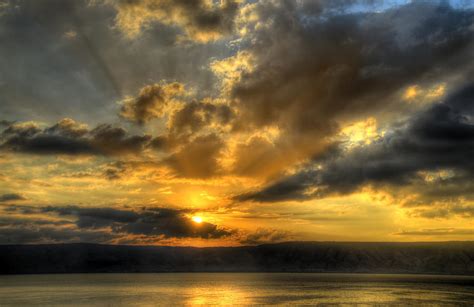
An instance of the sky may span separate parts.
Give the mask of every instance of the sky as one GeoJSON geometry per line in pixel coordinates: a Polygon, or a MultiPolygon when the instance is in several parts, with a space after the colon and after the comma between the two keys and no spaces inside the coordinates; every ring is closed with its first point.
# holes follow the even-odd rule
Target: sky
{"type": "Polygon", "coordinates": [[[424,241],[474,240],[474,4],[470,1],[292,0],[40,0],[34,1],[0,0],[0,244],[91,242],[113,244],[204,246],[233,246],[292,241],[424,241]]]}

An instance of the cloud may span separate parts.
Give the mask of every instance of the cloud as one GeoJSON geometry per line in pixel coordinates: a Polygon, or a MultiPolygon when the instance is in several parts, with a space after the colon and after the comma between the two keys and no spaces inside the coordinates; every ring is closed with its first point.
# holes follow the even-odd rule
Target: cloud
{"type": "Polygon", "coordinates": [[[232,242],[248,245],[254,245],[287,241],[294,238],[290,232],[266,228],[258,228],[254,230],[233,229],[220,226],[204,221],[198,224],[192,220],[193,209],[176,209],[160,207],[143,207],[134,209],[126,207],[118,208],[114,207],[42,206],[14,205],[5,206],[0,206],[0,210],[3,210],[0,220],[0,244],[17,244],[83,242],[121,244],[176,244],[179,240],[200,239],[228,240],[232,242]]]}
{"type": "Polygon", "coordinates": [[[0,203],[2,202],[17,201],[19,200],[23,200],[27,199],[23,196],[19,194],[11,193],[7,194],[4,194],[0,195],[0,203]]]}
{"type": "Polygon", "coordinates": [[[459,204],[454,204],[437,204],[436,206],[432,206],[425,208],[421,208],[413,210],[410,215],[412,216],[425,218],[432,219],[448,219],[454,217],[452,216],[467,218],[474,218],[474,206],[459,204]]]}
{"type": "Polygon", "coordinates": [[[150,243],[175,243],[179,240],[198,239],[224,239],[234,242],[247,245],[254,245],[287,241],[294,238],[291,232],[259,227],[255,230],[242,230],[223,227],[204,221],[198,224],[192,220],[193,209],[176,209],[160,207],[149,207],[133,208],[62,206],[49,206],[43,207],[23,205],[0,206],[3,211],[0,220],[0,244],[17,243],[50,243],[81,242],[133,244],[150,243]]]}
{"type": "MultiPolygon", "coordinates": [[[[280,180],[256,192],[252,192],[236,196],[238,200],[272,201],[295,200],[303,200],[318,197],[324,197],[330,194],[345,194],[350,193],[365,185],[384,185],[403,186],[416,185],[421,176],[425,184],[429,184],[431,179],[422,175],[424,171],[433,171],[450,170],[454,173],[440,178],[447,184],[461,178],[461,182],[472,182],[474,178],[474,166],[472,158],[474,154],[474,124],[472,120],[474,113],[474,85],[469,84],[447,98],[444,102],[435,104],[415,114],[377,140],[367,145],[359,146],[351,150],[340,150],[339,154],[334,153],[320,160],[315,160],[314,164],[295,174],[280,180]]],[[[450,190],[448,196],[467,196],[464,185],[458,184],[459,190],[450,190]]],[[[443,187],[443,182],[435,182],[438,190],[443,187]]],[[[438,198],[443,196],[438,194],[438,198]]]]}
{"type": "Polygon", "coordinates": [[[233,110],[229,106],[222,104],[218,104],[202,101],[201,102],[193,101],[192,102],[184,104],[183,107],[177,110],[171,116],[168,124],[170,132],[170,134],[177,136],[188,136],[198,132],[204,128],[215,129],[221,126],[224,126],[230,123],[234,116],[233,110]]]}
{"type": "MultiPolygon", "coordinates": [[[[158,24],[135,40],[126,39],[113,25],[116,12],[113,6],[105,5],[96,5],[102,0],[85,0],[71,1],[45,0],[43,1],[15,1],[0,19],[0,38],[4,43],[1,53],[0,70],[5,71],[0,80],[1,119],[22,121],[28,119],[47,122],[52,122],[64,117],[69,117],[88,123],[110,123],[116,120],[117,101],[125,99],[125,95],[135,96],[140,88],[149,83],[161,80],[177,80],[203,90],[212,87],[212,72],[202,68],[209,62],[209,55],[218,52],[228,53],[224,44],[203,45],[197,44],[185,48],[175,43],[175,36],[179,28],[158,24]],[[68,39],[63,36],[68,32],[74,32],[78,35],[73,39],[68,39]],[[38,23],[42,30],[38,32],[38,23]],[[12,65],[18,69],[11,70],[12,65]]],[[[119,1],[109,1],[114,4],[119,1]]]]}
{"type": "Polygon", "coordinates": [[[117,235],[105,229],[81,229],[75,226],[75,223],[69,219],[59,219],[53,216],[43,214],[41,209],[35,206],[19,205],[8,204],[0,206],[2,210],[0,220],[0,244],[23,244],[46,243],[90,242],[110,243],[117,235]]]}
{"type": "Polygon", "coordinates": [[[338,126],[345,121],[364,119],[383,109],[387,113],[391,109],[395,115],[408,106],[402,99],[402,90],[416,82],[429,86],[440,83],[439,77],[448,78],[472,70],[474,33],[471,27],[474,17],[473,11],[456,10],[451,7],[423,2],[394,7],[377,13],[369,11],[351,12],[351,5],[362,2],[300,1],[268,1],[249,4],[243,8],[239,19],[243,49],[232,57],[214,63],[211,68],[225,80],[222,90],[228,94],[239,114],[235,127],[242,130],[258,129],[277,126],[281,131],[282,144],[292,143],[285,152],[290,152],[305,146],[312,137],[312,149],[307,149],[304,155],[308,158],[320,152],[329,138],[339,131],[338,126]]]}
{"type": "Polygon", "coordinates": [[[6,127],[10,126],[15,122],[11,121],[5,120],[0,120],[0,126],[4,126],[6,127]]]}
{"type": "Polygon", "coordinates": [[[112,180],[121,179],[128,169],[127,164],[122,161],[115,161],[117,162],[110,163],[103,172],[103,176],[109,180],[112,180]]]}
{"type": "MultiPolygon", "coordinates": [[[[207,178],[221,174],[221,166],[219,162],[222,151],[225,147],[225,142],[219,134],[205,132],[214,130],[209,127],[223,126],[232,119],[233,114],[229,107],[224,105],[216,105],[206,102],[190,102],[177,109],[170,114],[169,130],[164,134],[154,137],[148,134],[138,135],[131,135],[124,128],[107,124],[101,124],[90,130],[87,125],[75,121],[69,118],[63,119],[57,123],[43,128],[33,122],[26,122],[14,123],[7,127],[0,135],[0,151],[41,155],[101,156],[116,157],[131,155],[141,156],[150,151],[157,151],[166,152],[166,156],[155,161],[149,159],[145,160],[156,166],[167,166],[176,174],[181,177],[196,178],[207,178]]],[[[103,175],[108,179],[118,179],[128,168],[119,162],[105,170],[103,175]]]]}
{"type": "Polygon", "coordinates": [[[315,197],[311,195],[306,191],[315,184],[315,174],[309,171],[305,172],[300,172],[296,174],[278,181],[258,191],[240,194],[235,196],[234,199],[240,201],[276,202],[288,200],[306,200],[315,197]]]}
{"type": "Polygon", "coordinates": [[[232,0],[214,1],[199,0],[195,1],[188,1],[182,0],[178,1],[166,0],[123,0],[119,1],[103,1],[113,6],[117,12],[115,19],[116,26],[128,37],[132,38],[137,36],[146,29],[152,27],[155,22],[171,26],[180,27],[188,38],[198,42],[206,42],[216,40],[225,35],[232,34],[234,27],[234,19],[238,11],[238,3],[232,0]]]}
{"type": "Polygon", "coordinates": [[[74,138],[75,137],[81,137],[88,133],[87,125],[79,123],[69,118],[64,118],[54,125],[46,129],[45,128],[45,133],[50,134],[57,134],[66,136],[74,138]]]}
{"type": "MultiPolygon", "coordinates": [[[[18,186],[35,189],[27,193],[56,204],[75,196],[80,203],[89,203],[110,195],[120,203],[141,200],[175,202],[202,189],[213,195],[216,205],[226,205],[228,194],[237,194],[235,200],[270,202],[314,199],[365,191],[379,191],[403,208],[403,213],[428,223],[428,219],[471,218],[474,193],[472,86],[453,94],[453,90],[474,77],[474,11],[427,1],[411,1],[404,5],[385,5],[383,1],[348,0],[250,1],[166,0],[70,1],[47,0],[39,2],[19,2],[0,17],[1,38],[6,44],[1,53],[0,99],[2,116],[9,121],[0,121],[0,160],[4,164],[0,176],[7,186],[3,192],[19,191],[18,186]],[[81,156],[74,159],[42,157],[33,161],[23,154],[81,156]],[[182,39],[208,44],[175,44],[182,39]],[[117,108],[123,125],[107,124],[117,122],[117,108]],[[16,119],[31,119],[39,122],[12,122],[16,119]],[[65,38],[65,33],[77,33],[74,39],[65,38]],[[97,190],[99,182],[107,189],[97,190]],[[132,93],[126,99],[120,93],[132,93]]],[[[159,229],[153,233],[151,223],[138,222],[151,216],[150,210],[124,208],[121,215],[139,219],[126,223],[112,211],[110,220],[85,212],[62,215],[57,211],[39,213],[73,222],[63,226],[79,239],[91,232],[106,232],[108,240],[137,236],[179,236],[176,230],[159,229]],[[128,230],[124,224],[135,224],[128,230]]],[[[278,240],[280,234],[258,229],[254,235],[241,235],[243,243],[278,240]]],[[[356,208],[344,212],[344,218],[360,224],[356,208]]],[[[256,207],[257,215],[266,215],[264,207],[235,203],[230,206],[256,207]]],[[[43,226],[31,223],[27,227],[30,237],[43,226]]],[[[180,211],[177,218],[186,225],[187,212],[180,211]]],[[[359,203],[358,194],[347,198],[349,203],[359,203]]],[[[315,227],[315,218],[303,227],[315,227]]],[[[320,202],[324,207],[330,199],[320,202]]]]}
{"type": "Polygon", "coordinates": [[[91,130],[92,140],[93,146],[98,148],[100,152],[107,155],[111,155],[133,153],[137,154],[144,150],[151,140],[151,135],[128,135],[125,129],[119,127],[115,127],[109,124],[102,124],[91,130]]]}
{"type": "Polygon", "coordinates": [[[25,244],[60,243],[85,242],[94,242],[109,243],[114,239],[114,235],[105,231],[91,231],[66,228],[60,228],[53,226],[45,226],[39,227],[32,225],[23,224],[21,227],[17,226],[10,226],[0,227],[0,244],[25,244]]]}
{"type": "Polygon", "coordinates": [[[186,215],[189,211],[164,208],[143,208],[139,210],[94,207],[90,208],[71,206],[73,207],[47,207],[42,211],[49,213],[53,212],[61,216],[71,216],[76,218],[75,224],[81,229],[95,229],[110,228],[113,233],[122,234],[156,236],[162,236],[166,238],[204,238],[213,239],[229,236],[231,232],[227,230],[210,223],[204,222],[200,224],[193,222],[191,218],[186,215]]]}
{"type": "Polygon", "coordinates": [[[175,83],[161,84],[156,84],[148,85],[140,89],[139,93],[137,97],[131,98],[125,100],[121,109],[120,116],[126,119],[139,124],[143,124],[153,119],[163,117],[168,106],[173,103],[175,97],[184,95],[184,87],[181,83],[173,82],[175,83]]]}
{"type": "MultiPolygon", "coordinates": [[[[444,96],[447,86],[457,86],[439,79],[440,75],[447,81],[472,72],[474,33],[471,28],[474,14],[467,10],[457,10],[448,6],[428,3],[415,3],[388,8],[376,13],[375,9],[357,10],[357,6],[371,5],[371,1],[267,1],[244,4],[241,8],[237,22],[240,32],[239,49],[233,56],[213,61],[209,65],[221,86],[219,95],[229,101],[228,108],[232,111],[231,130],[223,139],[237,144],[228,150],[233,150],[231,173],[240,176],[267,178],[288,172],[299,164],[322,154],[333,146],[334,140],[346,123],[377,117],[381,111],[389,119],[414,109],[414,105],[403,100],[405,90],[416,84],[425,89],[422,94],[434,102],[444,96]],[[270,139],[259,134],[266,129],[278,129],[278,135],[270,139]],[[247,134],[247,138],[241,137],[240,133],[247,134]],[[431,50],[427,57],[426,50],[431,50]]],[[[214,113],[209,106],[195,102],[187,104],[170,118],[168,127],[177,134],[217,128],[208,124],[214,113]]],[[[372,1],[375,7],[382,2],[372,1]]]]}
{"type": "MultiPolygon", "coordinates": [[[[250,46],[247,51],[251,54],[254,62],[250,72],[244,71],[232,87],[232,98],[237,101],[244,121],[259,126],[276,124],[298,133],[306,133],[323,129],[330,123],[344,118],[365,115],[367,111],[372,112],[381,107],[387,108],[392,103],[398,103],[394,98],[402,89],[414,82],[439,82],[438,77],[441,73],[446,77],[459,71],[472,68],[474,34],[471,28],[474,17],[474,13],[428,3],[415,3],[393,8],[380,13],[367,13],[321,15],[318,10],[304,11],[309,1],[300,1],[301,5],[291,2],[261,2],[254,4],[251,14],[259,16],[253,21],[245,19],[245,25],[251,29],[243,38],[250,46]]],[[[329,5],[325,0],[320,5],[329,5]]]]}
{"type": "Polygon", "coordinates": [[[70,242],[75,240],[91,242],[111,242],[111,240],[129,239],[135,236],[153,238],[157,241],[172,238],[181,239],[192,238],[215,239],[224,238],[233,235],[235,231],[206,222],[196,223],[188,216],[193,212],[185,209],[176,209],[153,207],[145,207],[138,209],[103,207],[55,206],[42,207],[13,206],[6,208],[0,221],[0,240],[15,229],[19,230],[15,236],[17,242],[37,242],[41,240],[58,242],[70,242]],[[7,213],[14,214],[9,217],[7,213]]]}
{"type": "Polygon", "coordinates": [[[42,129],[37,125],[33,123],[14,123],[4,130],[0,136],[0,150],[7,151],[34,154],[95,155],[101,155],[110,156],[128,154],[140,154],[150,143],[152,138],[148,135],[129,135],[125,129],[107,124],[102,124],[91,130],[84,125],[76,122],[71,119],[67,118],[60,121],[53,126],[42,129]]]}

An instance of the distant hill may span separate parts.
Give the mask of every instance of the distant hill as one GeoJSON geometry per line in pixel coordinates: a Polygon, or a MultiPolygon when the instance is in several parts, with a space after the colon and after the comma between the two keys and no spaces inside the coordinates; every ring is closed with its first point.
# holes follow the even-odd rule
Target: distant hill
{"type": "Polygon", "coordinates": [[[474,242],[404,243],[361,243],[327,242],[290,242],[277,244],[269,244],[257,246],[201,248],[188,247],[138,246],[87,244],[8,245],[0,245],[0,274],[63,273],[135,272],[348,272],[381,273],[417,273],[474,275],[474,242]]]}

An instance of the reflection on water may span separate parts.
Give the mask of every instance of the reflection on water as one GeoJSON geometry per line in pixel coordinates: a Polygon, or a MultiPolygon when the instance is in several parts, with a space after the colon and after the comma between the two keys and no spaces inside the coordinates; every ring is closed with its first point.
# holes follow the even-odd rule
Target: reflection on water
{"type": "Polygon", "coordinates": [[[209,305],[296,304],[300,305],[329,304],[399,304],[408,305],[423,304],[446,305],[474,304],[474,277],[402,275],[349,274],[266,273],[179,273],[175,274],[80,274],[0,276],[0,305],[71,305],[124,306],[137,305],[142,306],[165,305],[209,305]]]}

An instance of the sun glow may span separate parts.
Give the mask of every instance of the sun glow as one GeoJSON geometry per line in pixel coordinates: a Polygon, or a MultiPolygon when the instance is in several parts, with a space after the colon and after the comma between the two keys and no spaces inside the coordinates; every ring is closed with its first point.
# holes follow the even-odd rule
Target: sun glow
{"type": "Polygon", "coordinates": [[[193,216],[192,219],[194,222],[199,224],[203,222],[202,218],[199,216],[193,216]]]}

